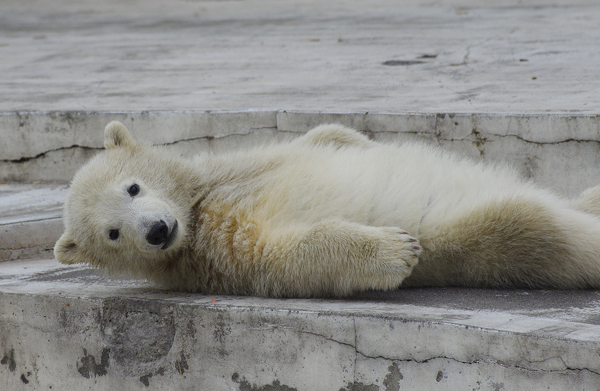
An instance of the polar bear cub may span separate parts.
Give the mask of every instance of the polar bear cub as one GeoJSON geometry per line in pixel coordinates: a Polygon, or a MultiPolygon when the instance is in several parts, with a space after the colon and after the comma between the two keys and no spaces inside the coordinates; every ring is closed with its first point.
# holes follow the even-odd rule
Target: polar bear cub
{"type": "Polygon", "coordinates": [[[86,263],[112,273],[146,278],[168,289],[203,293],[293,297],[344,296],[363,290],[421,286],[569,288],[600,288],[600,189],[587,190],[578,200],[564,200],[519,178],[513,170],[502,166],[486,166],[422,144],[387,145],[374,142],[357,132],[339,125],[321,125],[292,142],[218,155],[204,154],[188,160],[169,155],[159,147],[137,144],[123,124],[111,121],[105,129],[105,151],[91,160],[75,174],[65,210],[65,232],[55,246],[55,257],[65,264],[86,263]]]}

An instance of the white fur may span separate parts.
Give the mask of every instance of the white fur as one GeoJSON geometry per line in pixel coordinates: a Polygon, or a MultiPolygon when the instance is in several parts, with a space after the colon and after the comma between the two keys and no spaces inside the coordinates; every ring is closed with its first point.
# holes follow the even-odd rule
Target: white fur
{"type": "Polygon", "coordinates": [[[106,153],[95,158],[77,173],[66,209],[66,231],[54,250],[58,259],[65,263],[86,262],[114,273],[127,273],[148,278],[168,288],[192,291],[277,296],[302,296],[345,295],[365,289],[392,289],[400,286],[434,286],[547,287],[570,288],[600,287],[600,222],[595,211],[600,210],[600,191],[591,189],[575,201],[564,200],[519,178],[515,171],[503,166],[486,166],[421,144],[387,145],[376,143],[350,129],[337,125],[323,125],[293,142],[215,156],[206,153],[187,162],[165,154],[164,150],[135,144],[124,125],[111,122],[105,132],[106,153]],[[173,245],[165,250],[144,240],[150,227],[157,220],[165,220],[171,233],[176,220],[180,226],[173,245]],[[119,241],[107,240],[106,231],[119,226],[123,234],[119,241]],[[140,184],[141,194],[131,198],[126,189],[132,183],[140,184]]]}

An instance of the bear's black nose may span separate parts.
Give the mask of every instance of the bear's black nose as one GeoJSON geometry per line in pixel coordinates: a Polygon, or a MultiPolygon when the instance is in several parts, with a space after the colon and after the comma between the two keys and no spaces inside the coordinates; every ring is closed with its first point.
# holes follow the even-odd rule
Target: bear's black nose
{"type": "Polygon", "coordinates": [[[146,239],[149,243],[153,245],[157,245],[161,244],[165,242],[168,236],[168,226],[164,221],[160,220],[160,221],[155,223],[150,230],[146,237],[146,239]]]}

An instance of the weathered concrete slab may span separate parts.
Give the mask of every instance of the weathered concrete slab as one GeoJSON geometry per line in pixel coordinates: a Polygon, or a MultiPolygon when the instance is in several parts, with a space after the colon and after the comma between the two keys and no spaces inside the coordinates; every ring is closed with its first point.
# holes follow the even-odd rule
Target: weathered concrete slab
{"type": "Polygon", "coordinates": [[[169,293],[158,290],[142,282],[110,279],[84,267],[68,267],[49,261],[17,261],[0,264],[0,325],[1,345],[0,386],[3,390],[46,389],[132,390],[385,390],[416,389],[439,390],[497,390],[501,389],[554,390],[594,390],[600,381],[600,317],[600,293],[593,291],[506,291],[459,289],[415,289],[385,293],[373,292],[345,300],[284,300],[169,293]]]}
{"type": "Polygon", "coordinates": [[[147,0],[82,2],[77,0],[43,1],[4,0],[0,20],[0,111],[99,110],[300,110],[456,113],[551,113],[598,114],[600,82],[596,70],[600,60],[600,3],[590,0],[521,1],[517,0],[480,1],[428,0],[394,3],[384,0],[350,0],[330,2],[312,0],[174,1],[147,0]]]}
{"type": "Polygon", "coordinates": [[[67,186],[63,184],[0,184],[0,261],[11,260],[23,258],[36,257],[42,255],[51,256],[51,251],[56,241],[63,232],[62,217],[62,211],[68,190],[67,186]]]}

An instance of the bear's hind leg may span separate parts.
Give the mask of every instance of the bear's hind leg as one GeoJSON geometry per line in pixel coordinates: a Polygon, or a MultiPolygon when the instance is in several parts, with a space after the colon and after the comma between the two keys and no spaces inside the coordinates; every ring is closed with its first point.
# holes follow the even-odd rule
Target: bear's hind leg
{"type": "Polygon", "coordinates": [[[403,286],[451,286],[551,288],[573,289],[600,288],[600,219],[569,207],[563,202],[541,195],[516,196],[485,202],[460,215],[424,229],[420,239],[423,250],[420,262],[403,286]]]}
{"type": "Polygon", "coordinates": [[[318,126],[312,129],[303,136],[301,140],[315,146],[332,146],[336,148],[358,147],[363,148],[369,148],[376,144],[363,134],[362,134],[355,130],[338,124],[327,124],[318,126]]]}

